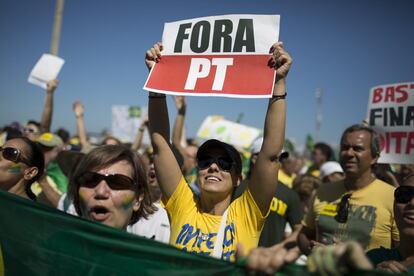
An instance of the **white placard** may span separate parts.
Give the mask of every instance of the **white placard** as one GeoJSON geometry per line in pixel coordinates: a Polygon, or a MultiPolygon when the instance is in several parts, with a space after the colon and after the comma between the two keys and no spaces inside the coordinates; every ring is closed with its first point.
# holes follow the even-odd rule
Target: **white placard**
{"type": "Polygon", "coordinates": [[[257,137],[261,135],[261,130],[256,128],[236,123],[231,121],[225,120],[223,116],[212,115],[214,116],[208,116],[203,122],[200,128],[197,133],[197,137],[204,139],[217,139],[224,142],[231,144],[238,147],[249,148],[251,144],[257,137]]]}
{"type": "MultiPolygon", "coordinates": [[[[123,142],[127,142],[131,143],[134,141],[135,137],[143,119],[147,114],[147,107],[132,106],[126,105],[113,105],[112,108],[112,135],[119,139],[123,142]]],[[[146,130],[145,131],[142,144],[150,145],[150,140],[149,135],[146,130]]]]}
{"type": "Polygon", "coordinates": [[[45,90],[47,87],[47,82],[56,79],[65,61],[60,57],[44,53],[33,68],[28,78],[28,82],[41,87],[45,90]]]}
{"type": "Polygon", "coordinates": [[[162,42],[163,46],[162,57],[153,67],[144,86],[144,90],[167,94],[195,96],[211,96],[245,98],[271,98],[276,74],[274,68],[268,65],[271,55],[269,51],[274,43],[278,41],[280,16],[275,15],[233,14],[227,15],[195,18],[173,22],[165,23],[162,42]]]}
{"type": "Polygon", "coordinates": [[[414,164],[414,82],[390,84],[373,87],[370,92],[368,107],[367,118],[369,125],[373,127],[380,135],[381,149],[381,154],[378,163],[384,163],[407,164],[414,164]]]}

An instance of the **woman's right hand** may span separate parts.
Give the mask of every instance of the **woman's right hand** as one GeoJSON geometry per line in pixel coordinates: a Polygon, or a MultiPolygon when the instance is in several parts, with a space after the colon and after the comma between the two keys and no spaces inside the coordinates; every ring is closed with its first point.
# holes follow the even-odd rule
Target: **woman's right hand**
{"type": "Polygon", "coordinates": [[[148,50],[145,55],[145,62],[148,69],[151,70],[151,69],[155,63],[157,63],[161,58],[161,51],[163,50],[163,46],[161,42],[159,42],[155,44],[154,43],[153,47],[148,50]]]}

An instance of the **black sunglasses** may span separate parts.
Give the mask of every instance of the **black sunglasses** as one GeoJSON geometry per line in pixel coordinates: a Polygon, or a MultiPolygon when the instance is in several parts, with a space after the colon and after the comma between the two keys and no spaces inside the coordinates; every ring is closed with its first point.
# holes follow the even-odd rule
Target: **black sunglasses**
{"type": "Polygon", "coordinates": [[[37,133],[38,131],[32,128],[25,128],[22,130],[26,133],[37,133]]]}
{"type": "Polygon", "coordinates": [[[341,200],[337,207],[337,213],[334,218],[335,218],[336,221],[340,223],[346,223],[348,218],[349,200],[351,198],[352,194],[345,194],[341,199],[341,200]]]}
{"type": "Polygon", "coordinates": [[[0,147],[0,152],[2,153],[2,157],[5,159],[15,163],[21,162],[26,164],[29,162],[22,157],[21,152],[20,150],[12,147],[4,147],[6,148],[0,147]]]}
{"type": "Polygon", "coordinates": [[[399,186],[396,190],[395,188],[394,194],[395,202],[402,204],[406,204],[410,202],[413,198],[414,196],[414,187],[410,186],[399,186]]]}
{"type": "Polygon", "coordinates": [[[205,169],[211,166],[211,164],[215,163],[222,171],[230,171],[234,164],[234,163],[231,159],[223,157],[207,157],[205,158],[204,158],[197,160],[197,165],[199,169],[205,169]]]}
{"type": "Polygon", "coordinates": [[[108,186],[113,190],[134,190],[135,182],[130,177],[120,174],[107,174],[105,175],[94,172],[87,171],[83,173],[78,177],[76,179],[77,184],[82,187],[90,188],[94,188],[104,179],[108,186]]]}

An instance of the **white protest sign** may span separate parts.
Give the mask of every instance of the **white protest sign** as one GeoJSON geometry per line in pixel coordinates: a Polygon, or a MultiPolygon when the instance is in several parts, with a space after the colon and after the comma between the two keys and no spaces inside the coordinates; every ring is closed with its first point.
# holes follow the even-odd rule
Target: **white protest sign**
{"type": "Polygon", "coordinates": [[[224,142],[240,147],[248,148],[251,144],[257,137],[261,135],[261,130],[259,129],[240,124],[226,120],[225,120],[223,116],[208,116],[203,122],[197,133],[197,137],[204,139],[217,139],[224,142]]]}
{"type": "Polygon", "coordinates": [[[62,67],[65,62],[62,58],[49,54],[43,54],[36,64],[33,68],[28,78],[28,82],[41,87],[45,89],[47,88],[47,82],[56,79],[62,67]]]}
{"type": "Polygon", "coordinates": [[[380,135],[381,149],[382,149],[380,158],[378,162],[383,163],[414,164],[414,82],[400,83],[377,86],[371,89],[369,99],[367,117],[369,123],[380,135]]]}
{"type": "MultiPolygon", "coordinates": [[[[124,142],[133,142],[143,119],[147,114],[147,108],[145,107],[134,106],[124,105],[112,105],[112,134],[119,139],[124,142]]],[[[142,143],[147,145],[151,143],[147,132],[147,130],[144,135],[142,143]]]]}
{"type": "Polygon", "coordinates": [[[162,41],[164,47],[161,59],[152,69],[145,84],[144,89],[155,92],[170,94],[198,96],[219,96],[245,98],[269,98],[272,94],[275,77],[275,69],[268,66],[268,62],[271,57],[269,51],[272,45],[278,41],[280,15],[261,15],[241,14],[239,15],[229,15],[205,17],[165,23],[162,41]]]}

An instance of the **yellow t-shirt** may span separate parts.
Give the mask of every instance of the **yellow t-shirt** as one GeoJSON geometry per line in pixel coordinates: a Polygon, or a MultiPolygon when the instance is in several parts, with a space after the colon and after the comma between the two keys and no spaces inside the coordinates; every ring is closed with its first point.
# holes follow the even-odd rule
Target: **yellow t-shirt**
{"type": "MultiPolygon", "coordinates": [[[[182,250],[208,256],[212,254],[221,220],[221,216],[213,215],[202,212],[200,207],[198,198],[192,192],[184,178],[182,178],[173,194],[165,205],[170,221],[170,244],[182,250]]],[[[224,234],[222,259],[234,261],[236,248],[237,243],[241,243],[246,253],[257,246],[264,223],[265,219],[247,188],[244,193],[230,204],[224,234]]]]}
{"type": "Polygon", "coordinates": [[[365,250],[382,247],[391,248],[391,240],[399,241],[399,234],[394,220],[393,203],[394,199],[393,194],[395,188],[388,184],[378,179],[377,179],[367,186],[359,190],[353,192],[349,200],[350,206],[346,223],[338,223],[334,218],[337,213],[337,207],[343,195],[347,192],[343,181],[323,184],[317,191],[312,205],[304,219],[303,224],[309,228],[316,230],[316,240],[320,242],[324,240],[329,243],[333,242],[333,238],[339,241],[356,240],[362,245],[365,250]]]}
{"type": "Polygon", "coordinates": [[[278,172],[278,181],[290,188],[292,188],[292,185],[294,180],[296,176],[296,174],[292,174],[291,176],[287,175],[282,169],[279,169],[278,172]]]}

